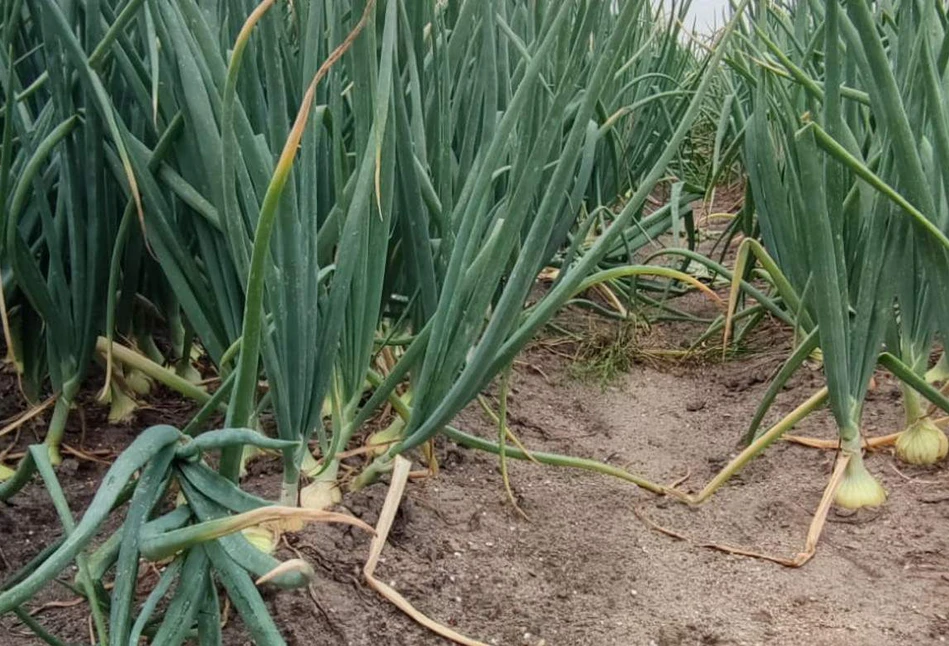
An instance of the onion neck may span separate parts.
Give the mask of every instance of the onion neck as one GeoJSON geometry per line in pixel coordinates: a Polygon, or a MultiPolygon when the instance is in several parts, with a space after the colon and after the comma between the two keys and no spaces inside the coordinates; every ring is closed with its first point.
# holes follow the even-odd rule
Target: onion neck
{"type": "Polygon", "coordinates": [[[901,383],[901,387],[903,398],[905,417],[905,427],[908,428],[926,416],[926,408],[920,395],[912,388],[905,383],[901,383]]]}

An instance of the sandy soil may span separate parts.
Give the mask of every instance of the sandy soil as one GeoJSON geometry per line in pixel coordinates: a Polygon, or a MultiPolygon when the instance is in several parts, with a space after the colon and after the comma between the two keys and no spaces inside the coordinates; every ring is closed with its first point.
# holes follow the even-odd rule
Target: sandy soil
{"type": "MultiPolygon", "coordinates": [[[[529,521],[517,515],[504,494],[496,458],[439,442],[440,475],[411,483],[378,572],[424,612],[468,635],[491,644],[621,646],[695,644],[855,645],[943,643],[949,634],[949,472],[942,466],[918,470],[897,465],[889,452],[870,455],[868,466],[884,483],[891,496],[884,509],[848,515],[832,511],[816,557],[800,570],[702,548],[698,542],[721,542],[791,556],[797,553],[832,466],[833,454],[780,443],[750,465],[704,506],[694,509],[599,474],[512,461],[510,479],[529,521]],[[637,511],[695,541],[679,541],[649,529],[636,515],[637,511]]],[[[757,351],[725,363],[640,362],[606,388],[573,379],[563,347],[538,343],[518,362],[510,403],[510,425],[530,448],[593,458],[665,483],[689,476],[683,487],[697,491],[735,452],[736,443],[789,345],[787,334],[766,326],[754,340],[757,351]]],[[[385,603],[359,580],[368,545],[366,536],[339,528],[317,527],[287,538],[286,557],[298,553],[315,565],[318,576],[313,589],[266,594],[290,645],[444,644],[385,603]]],[[[0,510],[0,576],[16,568],[62,531],[43,491],[35,484],[0,510]]],[[[137,429],[164,418],[186,418],[188,409],[161,397],[129,427],[109,427],[98,408],[87,407],[85,441],[77,424],[66,441],[89,450],[120,449],[137,429]]],[[[865,431],[874,435],[894,431],[901,418],[894,380],[881,375],[867,405],[865,431]]],[[[69,459],[60,472],[75,511],[84,509],[105,466],[69,459]]],[[[44,607],[36,617],[64,639],[88,644],[85,606],[44,607]]],[[[822,385],[819,372],[804,370],[781,395],[771,419],[789,410],[822,385]]],[[[344,508],[374,523],[387,488],[381,483],[344,500],[344,508]]],[[[264,460],[253,465],[249,483],[255,491],[271,489],[280,465],[264,460]]],[[[10,616],[0,619],[0,644],[35,643],[10,616]]],[[[831,437],[834,427],[823,411],[798,426],[801,434],[831,437]]],[[[462,413],[458,426],[487,436],[495,432],[478,409],[462,413]]],[[[225,644],[249,643],[236,619],[231,618],[225,644]]],[[[40,601],[72,599],[68,590],[50,589],[40,601]]],[[[6,379],[3,410],[16,399],[6,379]]],[[[657,330],[640,341],[643,353],[657,337],[657,330]]],[[[658,336],[673,339],[680,331],[669,325],[658,336]]]]}

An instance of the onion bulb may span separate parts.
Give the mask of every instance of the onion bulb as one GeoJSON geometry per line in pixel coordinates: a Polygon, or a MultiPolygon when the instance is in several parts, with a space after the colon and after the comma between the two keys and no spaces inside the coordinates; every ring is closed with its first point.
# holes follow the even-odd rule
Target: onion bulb
{"type": "Polygon", "coordinates": [[[920,465],[928,465],[933,464],[944,458],[949,450],[949,439],[943,431],[927,416],[920,419],[909,426],[899,437],[896,443],[896,452],[899,459],[909,464],[920,465]]]}
{"type": "Polygon", "coordinates": [[[263,526],[259,525],[243,529],[242,533],[245,539],[258,550],[267,554],[271,554],[275,551],[276,543],[274,532],[263,526]]]}
{"type": "Polygon", "coordinates": [[[882,486],[867,470],[861,456],[853,455],[846,468],[843,479],[836,493],[836,505],[848,509],[858,509],[864,507],[876,507],[885,503],[887,496],[886,492],[882,486]]]}

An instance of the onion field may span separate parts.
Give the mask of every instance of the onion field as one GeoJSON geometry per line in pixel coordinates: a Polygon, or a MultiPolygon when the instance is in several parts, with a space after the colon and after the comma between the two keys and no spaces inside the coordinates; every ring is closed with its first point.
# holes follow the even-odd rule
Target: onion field
{"type": "Polygon", "coordinates": [[[697,30],[685,0],[2,0],[0,21],[0,643],[65,645],[512,644],[521,646],[669,644],[926,644],[949,638],[949,437],[949,7],[941,0],[732,0],[718,31],[697,30]]]}

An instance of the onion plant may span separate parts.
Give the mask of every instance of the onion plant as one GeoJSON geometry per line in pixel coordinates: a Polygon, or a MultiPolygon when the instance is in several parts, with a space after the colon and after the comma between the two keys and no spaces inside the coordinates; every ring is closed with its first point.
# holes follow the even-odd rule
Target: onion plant
{"type": "MultiPolygon", "coordinates": [[[[415,414],[445,397],[452,381],[444,379],[472,362],[469,352],[482,334],[499,335],[487,344],[496,344],[519,323],[528,290],[543,267],[555,257],[569,265],[587,251],[575,223],[588,194],[604,146],[609,146],[615,117],[603,117],[597,110],[608,82],[616,79],[620,67],[633,68],[650,49],[629,47],[614,20],[636,21],[650,34],[653,13],[647,3],[627,3],[617,17],[595,3],[540,8],[532,14],[516,3],[460,3],[457,13],[432,13],[430,54],[419,58],[413,48],[400,49],[409,91],[395,94],[392,123],[397,143],[395,205],[405,210],[396,230],[395,262],[388,266],[389,312],[412,339],[383,384],[368,402],[362,402],[372,320],[366,320],[361,308],[353,308],[352,323],[347,323],[331,391],[332,437],[317,479],[334,478],[337,455],[363,423],[407,375],[411,389],[402,396],[415,414]],[[457,118],[451,110],[417,111],[459,94],[472,97],[462,105],[479,107],[477,120],[457,118]],[[363,329],[362,355],[349,351],[351,330],[363,329]],[[464,45],[474,57],[458,63],[450,56],[464,45]],[[469,19],[481,19],[482,29],[469,33],[469,19]],[[534,38],[529,52],[516,33],[534,38]],[[454,173],[455,164],[435,161],[455,159],[466,172],[454,173]],[[624,64],[622,52],[633,52],[624,64]],[[570,241],[565,256],[558,251],[570,241]]],[[[625,223],[609,236],[615,251],[622,231],[629,233],[626,257],[648,241],[649,226],[657,234],[667,229],[678,214],[675,205],[654,215],[647,226],[633,231],[642,203],[628,209],[625,223]]],[[[392,442],[412,426],[399,421],[373,441],[392,442]]],[[[474,382],[469,383],[450,416],[478,394],[474,382]]],[[[355,482],[357,487],[373,480],[378,470],[375,466],[355,482]]],[[[477,378],[485,385],[497,372],[495,368],[477,378]]],[[[377,464],[384,469],[393,452],[377,464]]],[[[665,168],[669,155],[655,167],[665,168]]]]}
{"type": "Polygon", "coordinates": [[[858,507],[883,503],[885,493],[863,466],[860,416],[868,384],[878,361],[895,372],[905,383],[908,428],[898,444],[898,454],[917,462],[932,462],[945,455],[945,435],[925,419],[916,391],[944,407],[945,399],[924,381],[935,332],[944,333],[947,250],[944,177],[935,161],[945,137],[942,77],[945,34],[939,19],[943,8],[909,2],[874,8],[864,0],[849,0],[845,7],[835,0],[824,3],[796,3],[788,12],[761,2],[744,42],[744,61],[732,65],[749,85],[750,113],[743,131],[745,161],[765,249],[759,255],[774,268],[768,272],[783,285],[784,305],[795,308],[803,327],[816,326],[779,376],[782,383],[818,343],[822,352],[829,399],[839,432],[845,474],[837,494],[838,505],[858,507]]]}
{"type": "MultiPolygon", "coordinates": [[[[511,169],[519,181],[509,189],[509,198],[494,208],[485,200],[497,163],[494,159],[507,143],[506,137],[496,139],[469,180],[452,220],[458,223],[441,298],[426,335],[415,340],[391,375],[374,396],[391,391],[396,380],[414,367],[412,409],[401,442],[390,447],[354,484],[361,487],[387,468],[393,457],[430,439],[512,361],[514,356],[558,308],[581,289],[605,278],[592,272],[640,210],[677,151],[701,105],[710,77],[702,79],[683,118],[664,151],[611,225],[582,257],[564,265],[553,288],[526,312],[523,306],[538,273],[544,264],[554,220],[569,205],[569,193],[552,187],[583,188],[574,170],[582,158],[581,142],[590,130],[587,124],[593,114],[597,92],[608,78],[624,33],[643,8],[637,3],[622,4],[613,31],[585,75],[589,85],[578,106],[562,150],[551,150],[548,136],[540,136],[529,145],[520,145],[518,153],[526,166],[511,169]],[[552,156],[552,171],[547,179],[539,171],[552,156]],[[531,198],[539,203],[536,209],[526,210],[531,198]],[[507,272],[502,269],[510,263],[514,266],[507,272]]],[[[568,103],[564,88],[553,95],[543,128],[560,129],[563,116],[552,109],[568,103]]],[[[566,41],[572,44],[567,69],[578,64],[586,42],[566,41]]],[[[512,127],[525,111],[504,114],[498,125],[499,134],[512,127]]],[[[615,275],[661,273],[662,268],[630,266],[615,275]]],[[[564,11],[562,7],[549,17],[551,30],[563,29],[564,11]]],[[[542,56],[529,59],[528,73],[542,64],[542,56]]],[[[724,50],[718,50],[709,60],[710,67],[717,65],[724,50]]],[[[515,95],[512,104],[534,98],[515,95]]]]}
{"type": "MultiPolygon", "coordinates": [[[[45,440],[52,464],[61,462],[59,450],[68,416],[90,362],[103,315],[102,301],[107,264],[103,261],[118,204],[125,202],[116,186],[124,182],[134,190],[125,149],[114,122],[103,84],[94,76],[81,52],[98,44],[105,33],[96,15],[84,21],[82,44],[70,29],[68,20],[81,20],[55,5],[41,14],[28,14],[22,2],[5,3],[2,16],[3,51],[0,55],[0,75],[5,99],[0,160],[0,202],[3,206],[0,271],[3,275],[4,329],[8,346],[18,357],[30,393],[36,394],[41,378],[47,375],[57,399],[45,440]],[[121,163],[111,169],[101,142],[109,138],[121,163]],[[23,54],[15,45],[26,42],[44,42],[47,46],[23,54]],[[15,328],[7,324],[14,318],[22,322],[15,328]]],[[[35,466],[33,455],[28,453],[13,476],[0,487],[0,498],[6,498],[24,484],[35,466]]]]}
{"type": "Polygon", "coordinates": [[[201,457],[206,453],[249,443],[272,449],[287,449],[285,441],[268,439],[251,430],[237,429],[209,432],[193,440],[169,426],[157,426],[144,431],[108,470],[101,487],[77,524],[43,447],[31,451],[68,536],[38,563],[30,563],[8,580],[0,594],[0,614],[15,610],[76,560],[84,578],[92,561],[102,573],[114,572],[113,587],[107,601],[95,585],[87,591],[99,643],[138,643],[145,634],[155,643],[179,643],[194,637],[201,643],[221,643],[220,609],[216,582],[225,588],[254,641],[265,645],[284,643],[250,575],[263,579],[280,588],[306,586],[313,572],[302,562],[289,569],[251,545],[239,532],[267,521],[319,521],[342,522],[372,531],[367,525],[348,515],[275,506],[263,499],[248,494],[210,468],[201,457]],[[122,502],[129,501],[117,542],[107,542],[87,557],[83,554],[102,525],[122,502]],[[161,578],[137,612],[133,612],[141,560],[165,564],[161,578]],[[170,487],[179,488],[184,502],[169,511],[161,509],[170,487]],[[168,604],[163,616],[153,616],[163,598],[168,604]]]}

